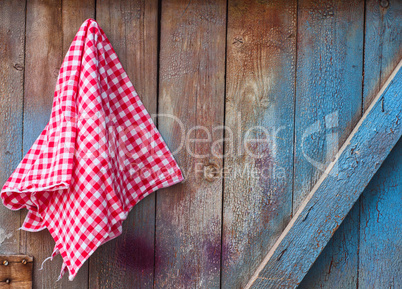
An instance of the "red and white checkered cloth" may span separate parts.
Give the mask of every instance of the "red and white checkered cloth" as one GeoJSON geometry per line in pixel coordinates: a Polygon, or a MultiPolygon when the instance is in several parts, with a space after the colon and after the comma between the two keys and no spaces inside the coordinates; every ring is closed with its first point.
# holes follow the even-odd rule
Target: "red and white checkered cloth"
{"type": "Polygon", "coordinates": [[[25,208],[29,210],[22,229],[29,231],[38,231],[47,228],[55,241],[55,247],[51,258],[60,253],[63,259],[63,264],[59,279],[69,269],[69,280],[73,280],[81,266],[99,246],[121,234],[122,230],[122,222],[127,216],[131,208],[146,196],[158,189],[178,183],[183,180],[182,172],[143,105],[104,32],[95,20],[87,18],[77,33],[61,66],[54,96],[53,106],[50,121],[16,169],[5,184],[1,192],[2,201],[7,208],[14,210],[25,208]]]}

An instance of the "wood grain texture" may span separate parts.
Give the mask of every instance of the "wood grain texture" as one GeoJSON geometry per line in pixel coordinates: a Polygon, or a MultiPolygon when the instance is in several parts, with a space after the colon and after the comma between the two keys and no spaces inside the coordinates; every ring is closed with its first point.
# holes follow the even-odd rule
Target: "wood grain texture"
{"type": "Polygon", "coordinates": [[[383,1],[367,0],[366,7],[365,49],[364,60],[364,88],[363,92],[364,104],[365,109],[369,106],[372,100],[375,96],[394,69],[402,57],[402,15],[402,2],[397,0],[383,1]]]}
{"type": "Polygon", "coordinates": [[[26,263],[33,262],[33,258],[32,256],[24,255],[0,255],[0,265],[3,264],[4,261],[8,261],[10,263],[20,263],[24,260],[25,260],[28,262],[26,263]]]}
{"type": "Polygon", "coordinates": [[[26,289],[32,288],[32,278],[33,260],[33,256],[23,255],[0,255],[0,283],[6,283],[0,285],[1,286],[9,285],[22,287],[26,289]]]}
{"type": "Polygon", "coordinates": [[[30,281],[26,282],[17,282],[8,284],[5,282],[0,282],[0,288],[3,289],[31,289],[32,287],[32,282],[30,281]]]}
{"type": "MultiPolygon", "coordinates": [[[[367,187],[360,200],[361,210],[360,218],[361,222],[360,227],[359,288],[398,288],[402,283],[402,226],[402,216],[400,212],[402,205],[402,181],[401,177],[402,165],[402,140],[400,140],[367,187]]],[[[365,107],[367,107],[381,84],[385,81],[396,64],[402,57],[402,1],[382,1],[383,5],[376,1],[368,1],[366,11],[365,63],[364,100],[365,107]],[[383,4],[388,2],[388,7],[383,4]]]]}
{"type": "MultiPolygon", "coordinates": [[[[77,32],[81,25],[86,19],[95,17],[95,0],[70,0],[66,1],[62,1],[62,36],[63,34],[62,40],[63,46],[62,55],[64,58],[77,32]]],[[[56,33],[56,35],[60,35],[60,33],[56,33]]]]}
{"type": "MultiPolygon", "coordinates": [[[[23,110],[23,87],[24,65],[25,23],[25,3],[22,1],[0,1],[0,8],[0,86],[0,187],[2,187],[19,163],[22,157],[22,132],[23,110]]],[[[20,232],[16,231],[20,226],[20,211],[14,212],[0,205],[0,252],[3,254],[11,254],[19,251],[20,232]]]]}
{"type": "MultiPolygon", "coordinates": [[[[158,38],[158,1],[103,1],[97,1],[97,21],[109,39],[144,105],[150,114],[156,113],[157,107],[157,80],[158,38]]],[[[132,210],[123,224],[123,231],[122,235],[99,248],[90,259],[90,288],[149,288],[153,288],[154,268],[155,195],[151,194],[136,205],[132,210]]]]}
{"type": "MultiPolygon", "coordinates": [[[[24,107],[24,122],[23,145],[25,155],[33,143],[49,121],[57,78],[65,54],[76,33],[84,20],[94,16],[93,0],[85,1],[61,1],[45,1],[36,0],[28,1],[27,12],[26,53],[24,107]]],[[[40,265],[44,259],[51,255],[54,247],[54,242],[48,230],[30,233],[23,233],[26,237],[21,247],[22,251],[34,256],[38,266],[34,267],[33,288],[88,288],[88,267],[86,263],[82,268],[72,283],[66,277],[57,283],[56,281],[61,269],[62,259],[58,256],[52,261],[45,262],[43,271],[39,271],[40,265]]]]}
{"type": "Polygon", "coordinates": [[[399,212],[402,207],[402,181],[401,177],[402,165],[402,138],[397,144],[370,183],[363,194],[361,200],[361,213],[360,244],[359,249],[360,256],[359,261],[359,288],[379,289],[384,288],[399,288],[402,283],[402,214],[399,212]]]}
{"type": "Polygon", "coordinates": [[[220,127],[224,121],[224,83],[225,61],[226,11],[226,0],[214,1],[178,1],[162,1],[161,14],[161,27],[159,91],[159,115],[159,129],[182,169],[186,179],[183,183],[157,192],[155,286],[157,288],[219,288],[220,282],[222,179],[214,176],[222,167],[222,160],[219,156],[223,151],[223,131],[220,127]],[[213,171],[204,177],[203,168],[213,171]]]}
{"type": "Polygon", "coordinates": [[[277,286],[285,286],[289,288],[295,288],[306,274],[312,264],[339,226],[381,164],[402,135],[402,99],[401,95],[402,83],[402,60],[343,145],[318,182],[314,187],[277,242],[265,258],[246,288],[271,288],[277,286]],[[387,106],[381,104],[386,102],[387,106]]]}
{"type": "Polygon", "coordinates": [[[224,185],[222,276],[222,288],[243,288],[268,251],[290,220],[292,204],[293,131],[294,107],[294,92],[296,57],[296,1],[228,1],[227,63],[226,123],[228,130],[228,140],[225,147],[225,169],[227,173],[224,185]]]}
{"type": "Polygon", "coordinates": [[[341,289],[348,288],[356,288],[358,276],[358,243],[359,239],[358,235],[359,227],[359,204],[357,201],[341,224],[339,228],[334,234],[322,252],[315,261],[313,265],[297,288],[304,289],[325,288],[330,289],[337,288],[341,289]]]}
{"type": "MultiPolygon", "coordinates": [[[[294,212],[296,212],[300,204],[322,174],[328,163],[334,156],[361,116],[363,66],[364,0],[348,1],[329,0],[327,1],[299,1],[298,13],[298,57],[296,109],[296,136],[294,198],[294,212]]],[[[357,283],[359,208],[357,205],[349,214],[307,275],[299,287],[308,289],[321,288],[355,288],[357,283]]]]}
{"type": "Polygon", "coordinates": [[[296,117],[295,121],[296,139],[293,213],[296,212],[300,204],[321,176],[326,167],[350,133],[361,116],[363,34],[364,24],[364,2],[360,0],[346,1],[328,0],[323,1],[301,0],[298,6],[298,37],[296,99],[296,117]]]}

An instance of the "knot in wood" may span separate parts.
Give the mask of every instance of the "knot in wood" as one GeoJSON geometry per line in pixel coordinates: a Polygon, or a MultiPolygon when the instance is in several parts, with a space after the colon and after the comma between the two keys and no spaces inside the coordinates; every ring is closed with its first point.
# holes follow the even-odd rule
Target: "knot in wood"
{"type": "Polygon", "coordinates": [[[218,165],[214,164],[209,164],[205,166],[204,167],[204,179],[210,182],[212,182],[219,177],[219,169],[218,165]]]}
{"type": "Polygon", "coordinates": [[[387,0],[380,0],[380,6],[383,8],[388,8],[389,4],[389,1],[387,0]]]}

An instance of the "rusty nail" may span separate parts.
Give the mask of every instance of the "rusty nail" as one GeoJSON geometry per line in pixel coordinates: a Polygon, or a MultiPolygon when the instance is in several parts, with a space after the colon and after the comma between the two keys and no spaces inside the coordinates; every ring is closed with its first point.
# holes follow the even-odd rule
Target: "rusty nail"
{"type": "Polygon", "coordinates": [[[4,260],[3,263],[4,266],[6,266],[10,263],[6,260],[4,260]]]}
{"type": "Polygon", "coordinates": [[[24,265],[28,263],[27,262],[24,258],[22,261],[22,265],[23,263],[24,265]]]}
{"type": "Polygon", "coordinates": [[[387,8],[389,5],[389,1],[387,0],[380,0],[380,6],[383,8],[387,8]]]}
{"type": "Polygon", "coordinates": [[[11,280],[9,279],[7,279],[6,278],[5,283],[10,284],[11,280]]]}

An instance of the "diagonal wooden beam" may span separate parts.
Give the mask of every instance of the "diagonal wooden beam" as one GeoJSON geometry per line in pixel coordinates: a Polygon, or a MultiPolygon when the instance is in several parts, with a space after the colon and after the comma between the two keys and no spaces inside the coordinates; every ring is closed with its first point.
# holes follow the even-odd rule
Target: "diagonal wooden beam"
{"type": "Polygon", "coordinates": [[[402,61],[401,61],[374,100],[322,176],[302,204],[299,209],[249,281],[245,288],[295,288],[299,284],[334,233],[389,153],[402,135],[402,98],[401,94],[402,84],[402,61]]]}

